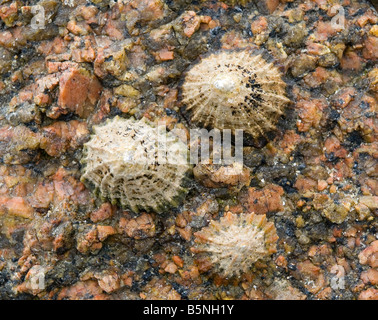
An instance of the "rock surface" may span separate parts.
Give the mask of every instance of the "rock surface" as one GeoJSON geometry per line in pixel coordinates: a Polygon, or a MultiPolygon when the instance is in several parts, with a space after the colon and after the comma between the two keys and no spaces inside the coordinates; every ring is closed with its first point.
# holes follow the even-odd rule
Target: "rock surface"
{"type": "MultiPolygon", "coordinates": [[[[311,0],[198,1],[178,0],[67,1],[49,0],[22,1],[3,0],[0,6],[0,299],[320,299],[329,300],[378,299],[377,280],[377,202],[378,192],[377,171],[378,31],[378,14],[371,2],[364,0],[339,0],[346,14],[344,23],[340,23],[335,1],[311,0]],[[170,135],[186,143],[195,124],[183,110],[183,85],[186,73],[213,54],[223,52],[244,52],[248,50],[264,55],[264,61],[272,62],[282,84],[280,91],[291,102],[265,123],[259,118],[264,134],[255,141],[245,137],[243,147],[243,170],[236,174],[233,165],[199,164],[188,186],[190,190],[183,202],[158,214],[145,207],[138,213],[98,198],[81,180],[84,144],[90,139],[94,128],[115,117],[145,119],[156,125],[163,120],[170,135]],[[227,266],[226,260],[215,263],[208,254],[192,255],[198,232],[208,242],[212,235],[210,220],[216,226],[230,214],[240,220],[252,212],[257,216],[266,216],[278,237],[274,242],[277,250],[226,278],[219,265],[227,266]],[[45,20],[37,20],[33,8],[37,4],[44,8],[45,20]],[[267,131],[273,124],[274,132],[267,131]]],[[[232,86],[218,80],[217,87],[229,90],[232,86]]],[[[151,195],[145,191],[146,205],[151,203],[151,195]]],[[[249,260],[238,259],[239,266],[249,260]]]]}

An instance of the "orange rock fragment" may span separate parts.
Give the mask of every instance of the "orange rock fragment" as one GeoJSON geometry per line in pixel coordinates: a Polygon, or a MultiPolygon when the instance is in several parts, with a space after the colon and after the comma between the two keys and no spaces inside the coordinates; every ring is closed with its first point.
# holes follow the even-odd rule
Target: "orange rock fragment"
{"type": "Polygon", "coordinates": [[[35,208],[48,208],[54,197],[54,189],[52,183],[48,183],[40,182],[37,186],[34,193],[33,194],[29,199],[30,204],[35,208]]]}
{"type": "Polygon", "coordinates": [[[170,262],[164,269],[164,271],[169,273],[174,274],[178,269],[176,264],[172,262],[170,262]]]}
{"type": "Polygon", "coordinates": [[[346,157],[348,153],[346,149],[341,146],[341,142],[333,135],[329,137],[328,137],[325,142],[324,144],[325,152],[328,154],[334,153],[333,154],[335,157],[344,158],[346,157]]]}
{"type": "Polygon", "coordinates": [[[186,226],[185,228],[177,228],[177,230],[178,230],[181,237],[187,241],[189,241],[190,240],[192,235],[192,231],[190,226],[186,226]]]}
{"type": "Polygon", "coordinates": [[[373,25],[378,23],[378,17],[371,11],[373,10],[369,10],[366,12],[357,19],[357,23],[361,28],[365,26],[368,22],[369,23],[373,25]]]}
{"type": "Polygon", "coordinates": [[[287,262],[286,258],[282,255],[280,255],[280,257],[279,255],[275,261],[276,264],[280,267],[287,269],[287,262]]]}
{"type": "Polygon", "coordinates": [[[366,290],[361,292],[358,298],[358,300],[378,300],[378,290],[374,288],[370,288],[366,290]]]}
{"type": "Polygon", "coordinates": [[[365,45],[365,47],[362,52],[365,59],[372,60],[377,60],[378,58],[378,37],[372,36],[368,36],[364,43],[365,45]]]}
{"type": "Polygon", "coordinates": [[[164,12],[164,5],[162,1],[160,0],[132,0],[130,3],[132,7],[137,9],[140,16],[139,18],[143,21],[152,21],[157,20],[163,18],[164,12]]]}
{"type": "Polygon", "coordinates": [[[252,22],[251,25],[251,30],[253,33],[254,34],[259,34],[267,30],[268,24],[268,23],[267,19],[263,16],[260,17],[252,22]]]}
{"type": "Polygon", "coordinates": [[[319,292],[324,286],[326,284],[323,272],[322,271],[318,266],[316,266],[308,260],[307,260],[297,264],[297,268],[302,278],[305,282],[305,286],[311,293],[315,294],[319,292]]]}
{"type": "Polygon", "coordinates": [[[360,71],[362,67],[362,59],[355,51],[347,50],[344,54],[341,60],[341,65],[342,69],[348,71],[348,70],[353,71],[360,71]]]}
{"type": "Polygon", "coordinates": [[[0,215],[7,214],[13,216],[29,219],[32,219],[34,211],[32,207],[29,203],[26,202],[24,198],[20,197],[15,197],[11,198],[5,197],[0,197],[0,215]]]}
{"type": "Polygon", "coordinates": [[[300,135],[296,134],[294,130],[289,130],[287,131],[286,131],[283,137],[279,142],[279,146],[282,151],[286,154],[290,154],[293,150],[294,151],[297,145],[301,138],[300,135]]]}
{"type": "Polygon", "coordinates": [[[132,218],[122,217],[119,222],[119,228],[121,232],[126,233],[130,237],[136,239],[141,239],[154,236],[156,231],[156,227],[151,214],[143,213],[142,215],[136,218],[132,218]]]}
{"type": "Polygon", "coordinates": [[[201,18],[199,16],[198,17],[194,11],[189,11],[185,13],[183,17],[184,27],[184,34],[188,37],[190,38],[200,27],[201,22],[201,18]]]}
{"type": "Polygon", "coordinates": [[[93,23],[96,21],[95,18],[98,12],[98,8],[92,5],[88,6],[84,5],[79,7],[81,8],[80,9],[78,8],[81,16],[88,22],[86,23],[93,23]]]}
{"type": "Polygon", "coordinates": [[[310,178],[298,177],[294,186],[294,187],[300,191],[298,192],[304,193],[307,191],[313,191],[317,189],[317,182],[314,180],[310,178]]]}
{"type": "Polygon", "coordinates": [[[318,22],[315,34],[316,38],[314,38],[318,41],[324,41],[336,34],[337,30],[334,28],[333,27],[331,22],[327,22],[319,21],[318,22]]]}
{"type": "Polygon", "coordinates": [[[86,230],[80,233],[77,237],[77,243],[76,247],[79,252],[85,254],[89,253],[90,252],[96,252],[102,248],[102,243],[99,241],[98,236],[98,230],[95,225],[86,230]]]}
{"type": "Polygon", "coordinates": [[[251,179],[250,172],[248,168],[236,165],[225,166],[199,163],[194,169],[193,171],[195,178],[199,181],[205,186],[210,188],[229,187],[235,187],[235,189],[239,189],[244,186],[248,186],[251,179]]]}
{"type": "Polygon", "coordinates": [[[358,255],[359,260],[361,264],[369,264],[371,267],[376,268],[378,267],[378,240],[374,241],[358,255]]]}
{"type": "Polygon", "coordinates": [[[89,131],[85,122],[81,122],[77,120],[71,120],[73,121],[65,122],[61,121],[53,123],[52,125],[43,128],[43,136],[41,140],[40,147],[46,151],[50,156],[59,156],[63,153],[70,149],[75,149],[83,143],[85,138],[89,135],[89,131]]]}
{"type": "Polygon", "coordinates": [[[98,210],[93,212],[90,214],[90,218],[93,222],[97,222],[105,220],[111,217],[112,217],[115,208],[109,203],[103,203],[98,210]]]}
{"type": "Polygon", "coordinates": [[[117,273],[113,272],[112,273],[108,272],[103,275],[99,276],[98,284],[102,290],[106,292],[107,293],[111,293],[121,288],[121,280],[117,273]]]}
{"type": "Polygon", "coordinates": [[[342,88],[339,92],[338,91],[335,95],[332,100],[332,104],[337,108],[343,109],[356,97],[357,93],[356,89],[352,87],[342,88]]]}
{"type": "Polygon", "coordinates": [[[265,3],[266,6],[269,12],[269,13],[273,13],[278,6],[280,2],[280,0],[262,0],[261,2],[265,3]]]}
{"type": "Polygon", "coordinates": [[[323,191],[324,190],[328,187],[328,183],[324,180],[318,180],[318,185],[317,187],[319,191],[323,191]]]}
{"type": "Polygon", "coordinates": [[[108,236],[116,234],[116,230],[111,226],[106,226],[98,225],[97,228],[98,234],[97,236],[100,241],[104,241],[108,236]]]}
{"type": "Polygon", "coordinates": [[[134,273],[135,272],[129,271],[126,272],[126,273],[121,276],[122,281],[125,286],[131,287],[133,282],[133,277],[132,277],[134,273]]]}
{"type": "Polygon", "coordinates": [[[308,131],[311,127],[316,128],[318,127],[323,114],[322,111],[325,106],[320,100],[314,100],[310,101],[304,100],[300,100],[297,104],[298,113],[300,118],[297,122],[297,126],[299,131],[304,132],[308,131]]]}
{"type": "Polygon", "coordinates": [[[172,257],[172,259],[176,265],[180,267],[181,268],[183,267],[184,263],[184,261],[178,256],[176,255],[172,257]]]}
{"type": "Polygon", "coordinates": [[[123,40],[124,38],[120,22],[116,20],[108,19],[104,29],[105,29],[106,34],[111,38],[115,40],[123,40]]]}
{"type": "Polygon", "coordinates": [[[72,285],[73,286],[63,288],[59,293],[56,300],[61,300],[65,299],[72,300],[85,300],[89,299],[98,300],[103,300],[108,299],[107,295],[103,293],[103,292],[97,281],[93,280],[86,281],[80,281],[72,285]]]}
{"type": "Polygon", "coordinates": [[[102,87],[98,79],[87,71],[83,69],[71,69],[64,72],[60,78],[59,83],[59,93],[58,104],[60,108],[69,110],[76,113],[81,117],[87,117],[99,99],[102,87]]]}
{"type": "Polygon", "coordinates": [[[170,51],[166,49],[163,49],[158,52],[158,57],[160,61],[164,61],[173,60],[174,58],[174,52],[172,51],[170,51]]]}
{"type": "Polygon", "coordinates": [[[259,190],[253,187],[249,188],[247,195],[242,196],[242,204],[247,208],[249,212],[253,212],[257,214],[265,214],[269,212],[277,212],[283,210],[283,207],[281,197],[284,193],[283,188],[277,185],[270,184],[263,188],[264,189],[259,190]]]}
{"type": "Polygon", "coordinates": [[[361,273],[361,280],[366,284],[371,283],[369,284],[376,285],[378,284],[378,269],[374,268],[370,268],[370,269],[361,273]]]}
{"type": "Polygon", "coordinates": [[[90,26],[84,21],[80,21],[78,22],[74,20],[70,20],[67,24],[66,28],[73,34],[78,35],[87,35],[91,30],[90,26]]]}

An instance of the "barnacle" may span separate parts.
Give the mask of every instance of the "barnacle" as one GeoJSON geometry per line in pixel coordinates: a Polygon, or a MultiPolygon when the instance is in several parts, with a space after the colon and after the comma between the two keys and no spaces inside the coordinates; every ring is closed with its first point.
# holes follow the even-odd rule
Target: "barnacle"
{"type": "Polygon", "coordinates": [[[223,51],[212,54],[204,58],[187,71],[182,88],[182,100],[187,109],[191,114],[191,120],[196,124],[219,129],[229,129],[233,132],[237,129],[241,129],[255,139],[262,136],[266,137],[266,133],[275,130],[275,126],[278,119],[283,113],[283,109],[290,100],[285,96],[286,90],[286,85],[277,67],[265,60],[261,54],[253,53],[248,49],[233,51],[223,51]]]}
{"type": "Polygon", "coordinates": [[[84,146],[84,155],[82,162],[85,166],[82,181],[88,185],[93,185],[96,193],[103,199],[108,199],[114,204],[118,203],[125,207],[129,207],[136,212],[140,210],[150,210],[161,212],[172,206],[177,206],[187,191],[188,176],[191,168],[188,162],[187,145],[170,132],[162,131],[155,127],[145,119],[138,121],[130,119],[126,120],[117,116],[104,124],[94,127],[94,134],[84,146]]]}
{"type": "Polygon", "coordinates": [[[223,276],[229,276],[238,275],[242,272],[247,272],[254,263],[259,260],[263,260],[276,251],[276,242],[278,238],[274,224],[272,222],[268,222],[265,215],[257,215],[253,213],[236,215],[228,211],[219,221],[212,220],[209,225],[195,234],[195,238],[196,246],[191,250],[196,253],[204,253],[209,256],[211,262],[219,268],[223,276]]]}

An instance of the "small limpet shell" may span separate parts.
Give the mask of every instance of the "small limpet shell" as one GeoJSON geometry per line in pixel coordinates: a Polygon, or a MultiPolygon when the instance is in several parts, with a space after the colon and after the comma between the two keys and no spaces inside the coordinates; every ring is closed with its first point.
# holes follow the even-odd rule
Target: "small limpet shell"
{"type": "Polygon", "coordinates": [[[195,238],[196,246],[191,250],[196,253],[205,253],[223,276],[237,276],[242,272],[247,272],[256,261],[263,260],[272,254],[276,252],[276,242],[278,238],[274,223],[267,220],[265,215],[257,215],[253,213],[245,214],[234,214],[227,212],[219,221],[211,220],[209,226],[194,234],[195,238]]]}

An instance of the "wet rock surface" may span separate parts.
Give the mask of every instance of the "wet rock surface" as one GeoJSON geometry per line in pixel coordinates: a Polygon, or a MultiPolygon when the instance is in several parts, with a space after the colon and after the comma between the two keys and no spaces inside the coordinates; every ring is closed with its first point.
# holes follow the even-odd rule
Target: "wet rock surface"
{"type": "MultiPolygon", "coordinates": [[[[343,25],[337,19],[340,12],[331,1],[294,0],[234,1],[140,0],[104,1],[66,0],[16,1],[4,0],[0,5],[0,299],[363,299],[378,299],[377,231],[378,199],[377,167],[378,45],[378,14],[370,2],[362,0],[338,1],[346,16],[343,25]],[[183,112],[182,87],[185,72],[198,62],[201,56],[224,50],[247,50],[263,50],[279,69],[287,86],[286,95],[291,101],[276,124],[277,130],[257,143],[244,142],[242,172],[225,176],[235,167],[200,163],[194,170],[189,193],[181,205],[160,213],[132,211],[99,199],[81,182],[83,147],[93,133],[93,127],[117,116],[124,118],[148,119],[152,124],[164,120],[169,131],[182,140],[195,125],[183,112]],[[210,221],[223,221],[227,212],[234,217],[251,211],[273,223],[278,237],[275,250],[265,259],[255,261],[236,277],[226,277],[208,258],[193,255],[196,233],[208,230],[210,221]],[[36,6],[44,11],[44,19],[37,20],[36,6]]],[[[203,234],[204,239],[212,238],[210,234],[203,234]]]]}

